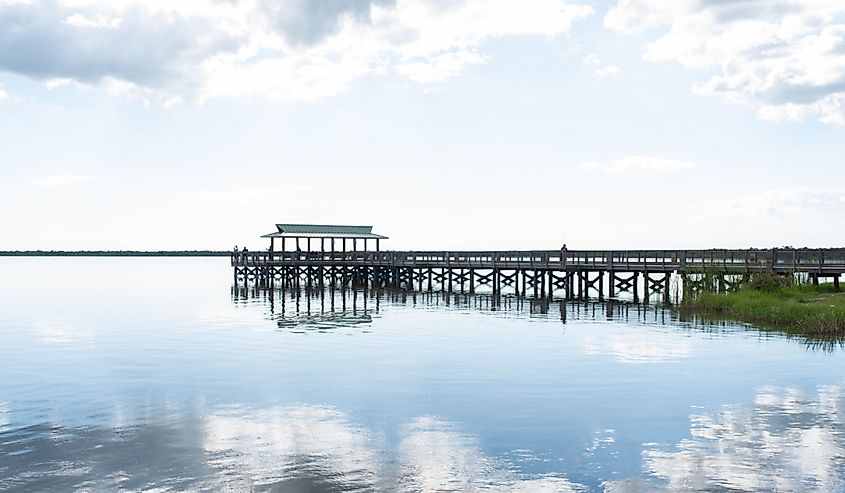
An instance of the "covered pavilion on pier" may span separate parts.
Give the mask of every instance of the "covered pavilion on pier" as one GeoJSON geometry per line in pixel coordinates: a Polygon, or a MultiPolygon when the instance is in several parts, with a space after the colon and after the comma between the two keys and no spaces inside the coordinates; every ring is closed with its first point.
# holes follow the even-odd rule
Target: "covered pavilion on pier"
{"type": "Polygon", "coordinates": [[[348,252],[347,240],[351,240],[351,251],[358,251],[358,239],[363,241],[363,251],[367,251],[367,240],[375,240],[375,251],[380,251],[380,240],[389,238],[388,237],[372,233],[372,226],[334,225],[302,224],[276,224],[277,231],[261,236],[270,239],[270,252],[277,251],[275,239],[281,239],[281,251],[285,252],[287,248],[292,247],[292,251],[348,252]],[[316,240],[319,240],[319,250],[316,250],[316,240]],[[304,246],[300,241],[304,239],[304,246]]]}

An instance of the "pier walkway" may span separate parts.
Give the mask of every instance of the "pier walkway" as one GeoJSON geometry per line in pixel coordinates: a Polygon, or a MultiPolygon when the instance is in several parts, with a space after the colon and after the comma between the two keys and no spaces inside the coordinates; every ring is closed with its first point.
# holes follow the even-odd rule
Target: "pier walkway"
{"type": "Polygon", "coordinates": [[[814,284],[821,278],[830,278],[838,290],[840,277],[845,271],[845,249],[755,249],[741,250],[711,249],[706,250],[561,250],[519,251],[301,251],[233,252],[231,259],[236,283],[298,288],[304,285],[313,287],[359,285],[412,289],[475,292],[476,288],[485,286],[496,294],[505,291],[518,295],[550,296],[559,291],[568,298],[596,295],[613,297],[620,292],[632,292],[635,298],[657,296],[668,300],[673,279],[686,291],[697,291],[712,282],[715,290],[730,290],[754,272],[768,272],[806,276],[814,284]]]}

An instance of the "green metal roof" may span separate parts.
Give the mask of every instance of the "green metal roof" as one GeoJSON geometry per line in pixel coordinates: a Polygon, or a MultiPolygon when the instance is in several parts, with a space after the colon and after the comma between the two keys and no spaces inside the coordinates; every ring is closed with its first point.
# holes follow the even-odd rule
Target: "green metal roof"
{"type": "Polygon", "coordinates": [[[368,234],[372,234],[372,226],[329,225],[305,224],[275,224],[280,233],[303,234],[368,234]]]}
{"type": "Polygon", "coordinates": [[[287,237],[298,238],[344,238],[367,239],[388,239],[388,237],[379,235],[372,233],[372,226],[330,225],[304,224],[276,224],[277,231],[269,234],[263,235],[262,238],[282,238],[287,237]]]}

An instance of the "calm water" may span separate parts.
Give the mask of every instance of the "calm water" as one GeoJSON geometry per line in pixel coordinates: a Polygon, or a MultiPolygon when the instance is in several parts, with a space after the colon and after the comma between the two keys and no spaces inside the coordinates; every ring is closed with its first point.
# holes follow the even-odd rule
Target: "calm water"
{"type": "Polygon", "coordinates": [[[803,342],[732,325],[718,327],[680,322],[661,308],[624,304],[538,304],[506,298],[498,304],[488,296],[399,295],[345,292],[301,297],[233,292],[227,259],[3,259],[0,265],[0,491],[178,491],[608,491],[845,491],[845,353],[808,349],[803,342]]]}

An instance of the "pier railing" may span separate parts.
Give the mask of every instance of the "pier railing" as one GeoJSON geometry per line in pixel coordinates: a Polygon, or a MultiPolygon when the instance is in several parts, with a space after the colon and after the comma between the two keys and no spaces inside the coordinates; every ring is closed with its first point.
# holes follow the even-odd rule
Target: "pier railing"
{"type": "Polygon", "coordinates": [[[763,271],[832,274],[845,273],[845,249],[751,249],[745,250],[711,249],[707,250],[579,250],[511,251],[390,251],[318,252],[233,252],[231,262],[234,267],[291,266],[348,266],[468,269],[505,269],[571,271],[585,270],[596,271],[689,272],[717,271],[722,272],[756,272],[763,271]]]}

